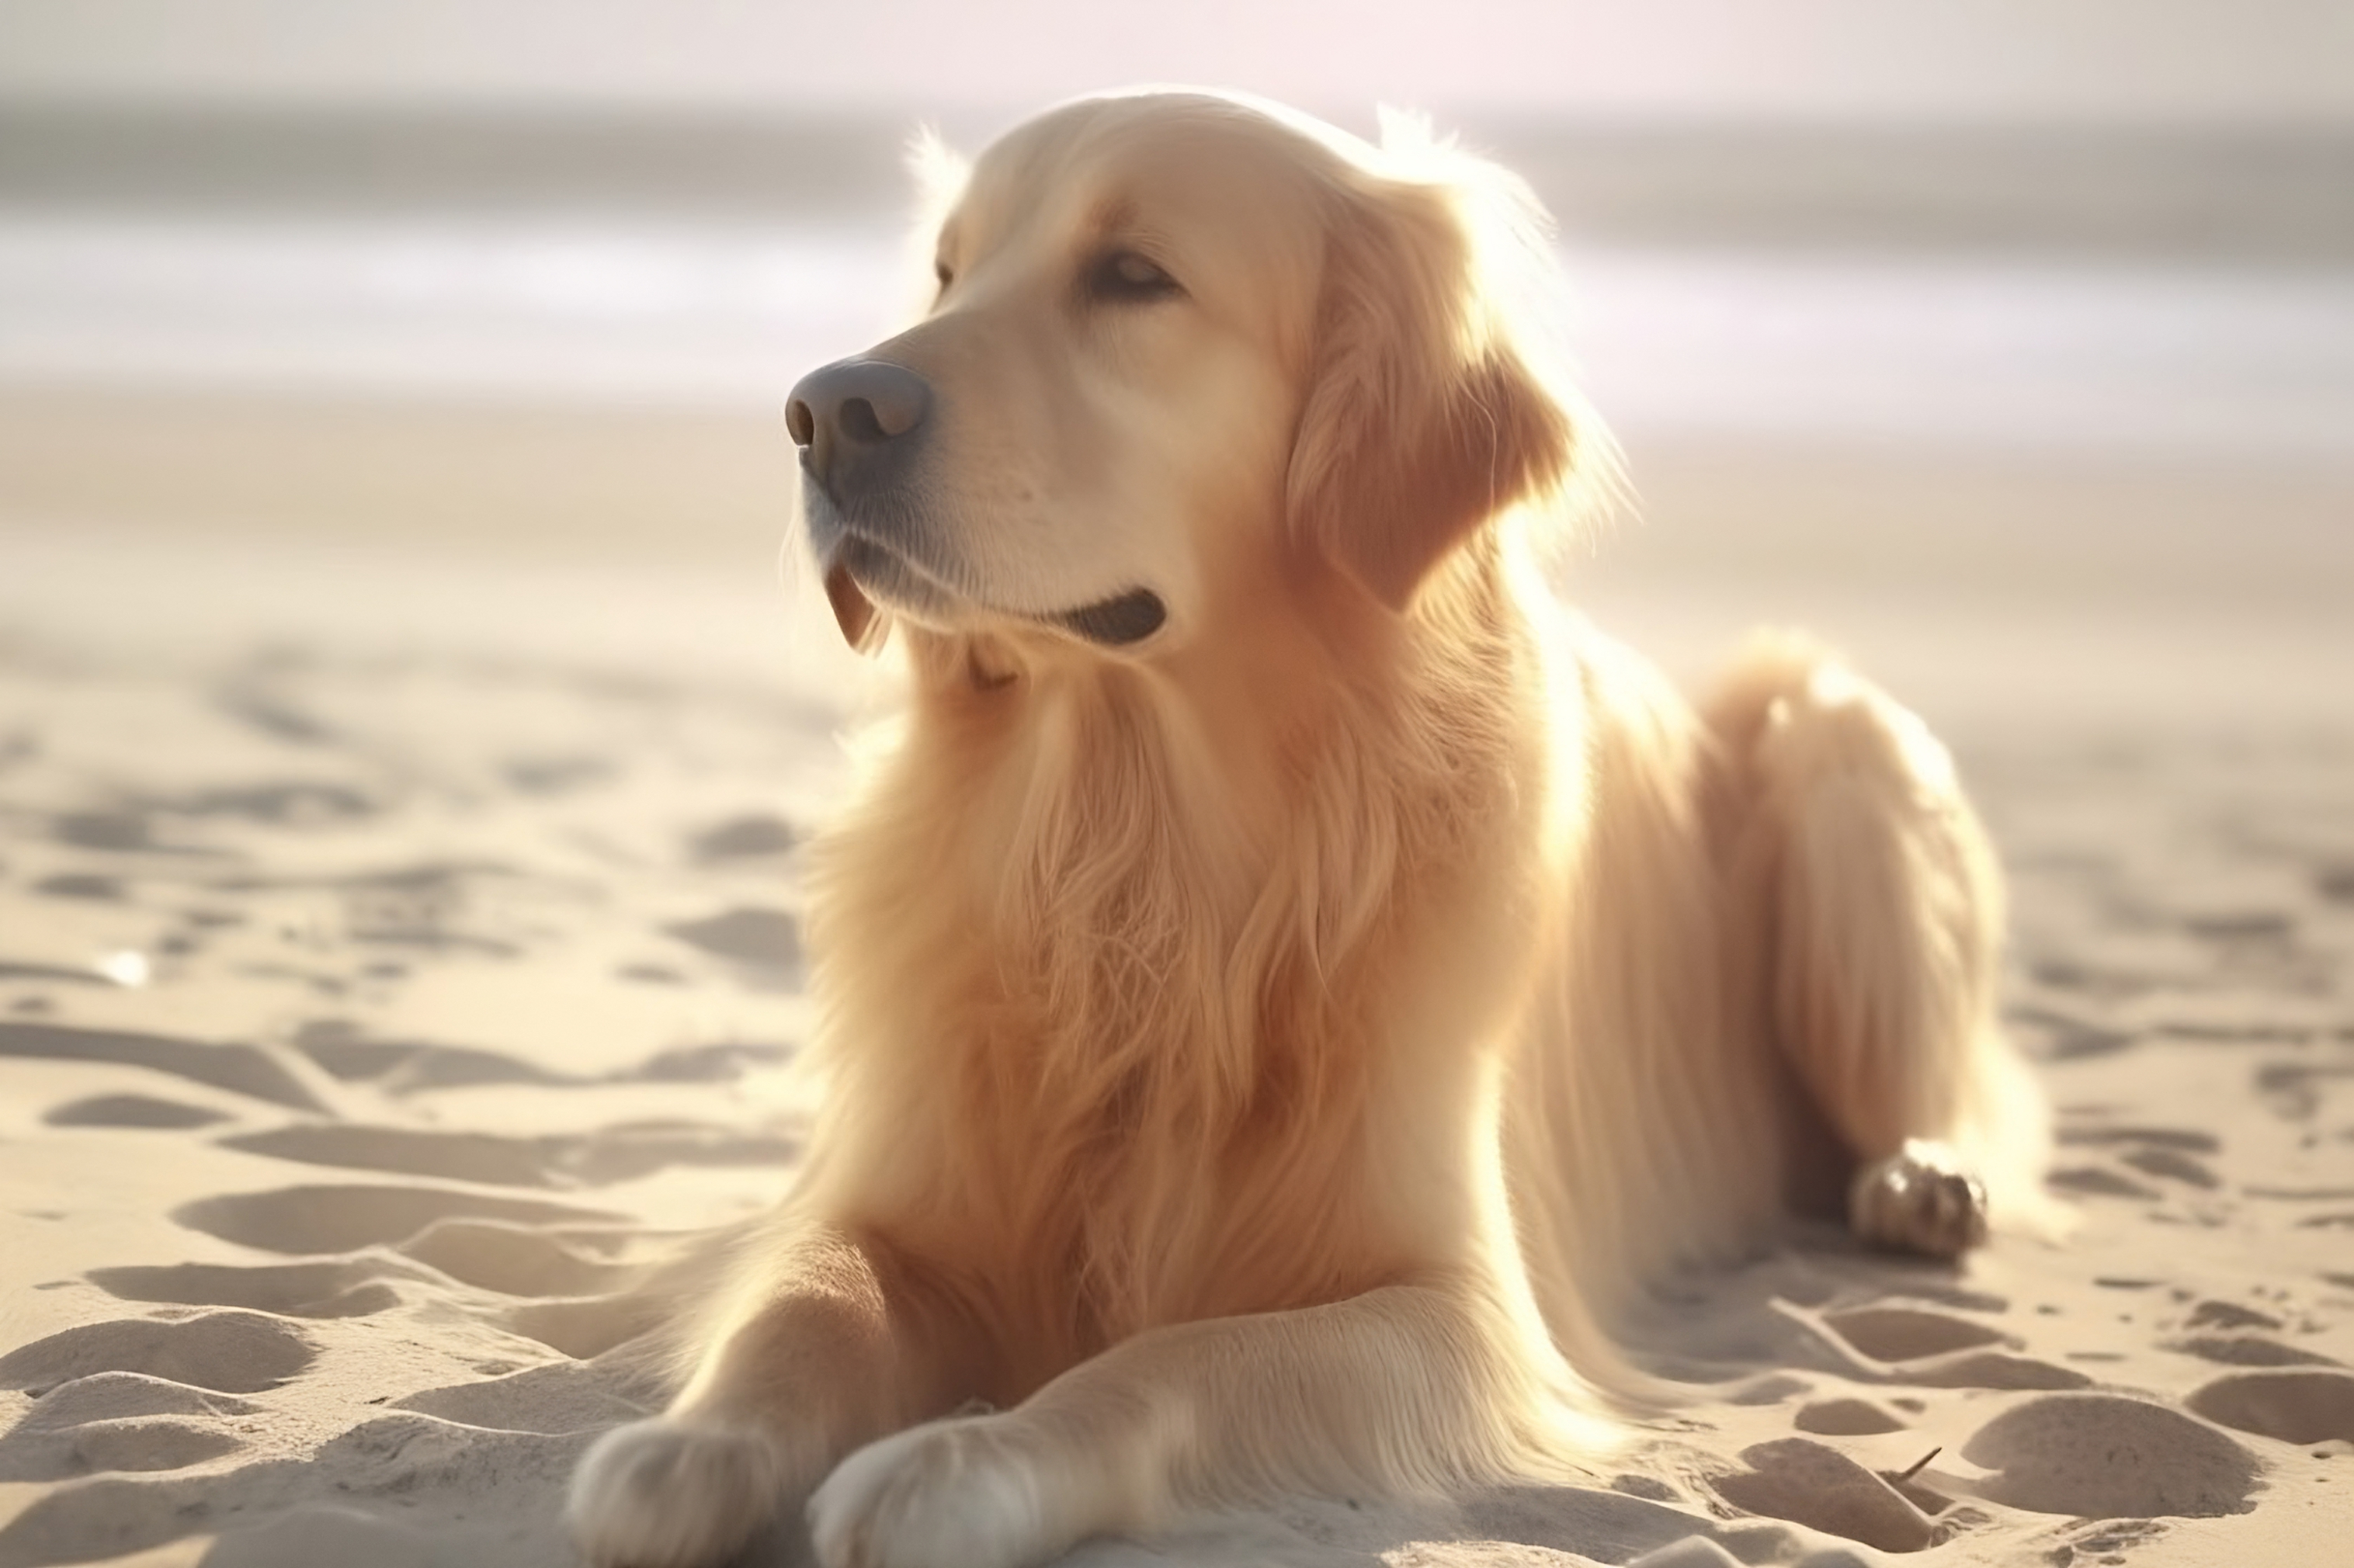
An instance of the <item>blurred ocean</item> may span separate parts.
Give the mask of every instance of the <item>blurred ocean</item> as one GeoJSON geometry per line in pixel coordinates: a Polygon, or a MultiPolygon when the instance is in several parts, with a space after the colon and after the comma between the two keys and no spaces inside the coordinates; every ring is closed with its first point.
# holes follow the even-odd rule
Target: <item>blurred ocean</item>
{"type": "MultiPolygon", "coordinates": [[[[0,652],[13,629],[87,641],[500,649],[644,668],[763,669],[837,691],[854,680],[821,607],[779,604],[777,563],[792,561],[795,474],[780,408],[801,374],[889,334],[920,297],[925,267],[904,236],[906,117],[769,121],[0,109],[0,652]]],[[[2354,651],[2354,134],[2328,132],[1517,124],[1471,125],[1465,139],[1526,174],[1560,222],[1585,389],[1626,445],[1640,503],[1574,571],[1578,601],[1691,677],[1759,619],[1823,627],[1932,714],[2015,728],[2025,692],[2049,722],[2319,725],[2336,734],[2354,719],[2342,679],[2354,651]]],[[[994,126],[949,124],[953,143],[977,147],[994,126]]]]}
{"type": "MultiPolygon", "coordinates": [[[[2354,460],[2354,141],[2335,132],[1641,128],[1513,123],[1467,137],[1527,174],[1557,216],[1577,292],[1577,344],[1590,396],[1625,434],[1887,440],[2113,451],[2190,450],[2354,460]]],[[[897,217],[904,122],[879,118],[768,122],[12,111],[0,124],[0,383],[774,408],[801,371],[874,341],[917,294],[897,217]]]]}
{"type": "MultiPolygon", "coordinates": [[[[861,347],[893,329],[893,302],[915,297],[902,242],[887,226],[848,218],[759,226],[448,215],[216,217],[0,212],[0,380],[398,395],[777,407],[801,371],[861,347]]],[[[2287,455],[2354,451],[2354,271],[2293,271],[2136,258],[1960,258],[1919,252],[1616,246],[1571,242],[1567,258],[1577,288],[1577,344],[1587,392],[1612,424],[1634,432],[1849,436],[2037,447],[2200,448],[2287,455]]]]}

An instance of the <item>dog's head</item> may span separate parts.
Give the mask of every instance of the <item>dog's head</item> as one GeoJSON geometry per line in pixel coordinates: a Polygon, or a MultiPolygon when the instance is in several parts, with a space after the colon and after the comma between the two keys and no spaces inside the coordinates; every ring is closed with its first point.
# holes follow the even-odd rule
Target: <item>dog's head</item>
{"type": "Polygon", "coordinates": [[[792,390],[788,422],[801,450],[806,522],[845,636],[870,642],[891,614],[923,627],[1146,658],[1201,636],[1257,585],[1320,575],[1366,601],[1405,612],[1432,567],[1493,516],[1564,485],[1579,435],[1548,360],[1527,333],[1527,281],[1548,276],[1533,204],[1508,175],[1403,128],[1378,148],[1289,111],[1204,93],[1150,92],[1080,101],[1029,122],[991,146],[947,202],[936,239],[937,297],[922,323],[872,350],[813,372],[792,390]]]}

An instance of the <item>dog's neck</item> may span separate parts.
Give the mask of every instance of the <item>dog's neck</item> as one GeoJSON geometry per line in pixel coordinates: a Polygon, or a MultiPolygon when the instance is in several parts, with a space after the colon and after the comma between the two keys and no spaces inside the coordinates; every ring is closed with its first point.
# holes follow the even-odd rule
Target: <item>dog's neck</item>
{"type": "MultiPolygon", "coordinates": [[[[961,907],[957,942],[1025,957],[1001,977],[1012,1003],[1048,1009],[1069,1050],[1098,1058],[1184,1047],[1229,1063],[1235,1091],[1263,1078],[1245,1058],[1260,1054],[1267,1021],[1210,1015],[1205,995],[1263,983],[1252,966],[1295,960],[1332,978],[1380,924],[1396,882],[1448,848],[1525,761],[1513,667],[1532,657],[1526,612],[1506,548],[1484,535],[1443,564],[1414,609],[1401,617],[1329,584],[1330,614],[1254,614],[1155,666],[1082,654],[1043,660],[987,636],[910,635],[915,690],[907,728],[836,846],[854,860],[924,842],[930,896],[961,907]],[[1191,984],[1206,993],[1140,1003],[1191,984]]],[[[860,898],[859,887],[822,876],[820,900],[860,898]]]]}
{"type": "MultiPolygon", "coordinates": [[[[1182,1248],[1203,1193],[1103,1183],[1159,1213],[1056,1219],[1102,1160],[1132,1160],[1173,1182],[1218,1182],[1217,1169],[1282,1165],[1295,1117],[1347,1119],[1379,1065],[1373,1044],[1440,940],[1469,930],[1467,881],[1495,871],[1465,863],[1467,844],[1497,842],[1484,823],[1536,798],[1515,665],[1531,656],[1528,624],[1494,551],[1465,550],[1405,618],[1375,607],[1337,633],[1296,620],[1159,667],[1096,660],[1006,671],[1003,652],[953,639],[915,640],[917,687],[907,730],[813,864],[811,933],[821,1004],[858,1025],[858,1039],[821,1042],[832,1070],[864,1081],[835,1103],[902,1107],[886,1163],[935,1149],[939,1171],[1023,1171],[1023,1190],[945,1199],[910,1167],[907,1210],[992,1202],[1026,1225],[1088,1227],[1074,1245],[1128,1319],[1145,1315],[1156,1270],[1132,1248],[1182,1248]]],[[[1314,1171],[1246,1179],[1316,1183],[1314,1171]]]]}
{"type": "MultiPolygon", "coordinates": [[[[1172,654],[1140,663],[1066,647],[1044,652],[989,634],[909,638],[917,689],[905,752],[931,755],[966,782],[959,810],[965,846],[991,879],[989,927],[1000,938],[1047,928],[1092,895],[1128,908],[1152,890],[1186,885],[1192,925],[1237,943],[1243,925],[1266,916],[1270,874],[1320,853],[1359,895],[1300,897],[1314,963],[1328,974],[1345,959],[1371,912],[1353,908],[1397,857],[1436,851],[1424,812],[1458,813],[1516,753],[1507,694],[1527,688],[1506,666],[1528,656],[1528,630],[1500,542],[1484,535],[1444,564],[1405,615],[1385,609],[1336,573],[1285,583],[1172,654]]],[[[1122,926],[1100,910],[1054,939],[1082,942],[1122,926]]]]}

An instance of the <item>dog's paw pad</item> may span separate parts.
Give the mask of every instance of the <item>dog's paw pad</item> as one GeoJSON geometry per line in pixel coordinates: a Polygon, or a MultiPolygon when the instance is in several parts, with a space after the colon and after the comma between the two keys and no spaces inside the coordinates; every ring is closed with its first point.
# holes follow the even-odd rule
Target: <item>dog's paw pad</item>
{"type": "Polygon", "coordinates": [[[1860,1239],[1876,1246],[1939,1257],[1954,1257],[1987,1240],[1989,1202],[1983,1182],[1961,1165],[1953,1150],[1939,1142],[1910,1139],[1898,1153],[1861,1171],[1850,1191],[1849,1213],[1850,1227],[1860,1239]]]}
{"type": "Polygon", "coordinates": [[[776,1514],[782,1500],[782,1468],[770,1444],[748,1433],[657,1420],[636,1423],[608,1433],[587,1453],[574,1477],[567,1507],[567,1521],[586,1559],[597,1568],[698,1568],[723,1562],[776,1514]]]}
{"type": "Polygon", "coordinates": [[[1048,1523],[1039,1475],[1005,1436],[1005,1416],[953,1417],[903,1431],[871,1444],[846,1457],[811,1496],[806,1510],[812,1542],[823,1568],[1011,1568],[1051,1556],[1074,1536],[1048,1523]]]}

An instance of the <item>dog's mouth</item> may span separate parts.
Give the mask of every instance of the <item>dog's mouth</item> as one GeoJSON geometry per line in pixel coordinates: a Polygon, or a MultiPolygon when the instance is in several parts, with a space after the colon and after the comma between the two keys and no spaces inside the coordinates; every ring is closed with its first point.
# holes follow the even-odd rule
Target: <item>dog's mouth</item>
{"type": "Polygon", "coordinates": [[[1139,643],[1158,631],[1167,620],[1166,606],[1158,595],[1147,588],[1137,588],[1097,602],[1046,618],[1084,640],[1107,647],[1127,647],[1139,643]]]}
{"type": "MultiPolygon", "coordinates": [[[[879,631],[878,602],[921,619],[955,609],[960,598],[896,552],[860,535],[845,534],[831,553],[824,577],[826,595],[844,641],[854,650],[866,651],[879,631]]],[[[1167,620],[1166,605],[1149,588],[1137,588],[1070,609],[1047,613],[1013,612],[1032,622],[1055,627],[1095,645],[1108,648],[1130,648],[1155,634],[1167,620]]]]}

